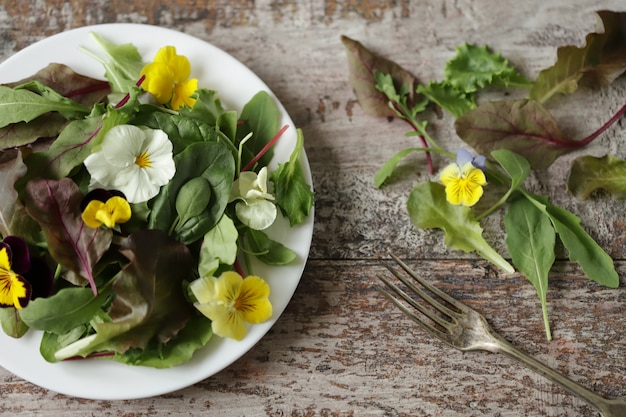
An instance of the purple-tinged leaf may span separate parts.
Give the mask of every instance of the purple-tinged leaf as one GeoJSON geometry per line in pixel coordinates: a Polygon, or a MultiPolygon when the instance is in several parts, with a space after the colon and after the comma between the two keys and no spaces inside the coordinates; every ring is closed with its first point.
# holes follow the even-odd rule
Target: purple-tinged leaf
{"type": "Polygon", "coordinates": [[[579,84],[598,86],[609,84],[626,70],[626,17],[626,12],[599,11],[598,15],[600,19],[598,32],[587,34],[585,47],[565,46],[557,49],[557,61],[553,66],[540,72],[530,93],[530,98],[543,103],[555,94],[560,93],[571,93],[577,90],[579,84]]]}
{"type": "Polygon", "coordinates": [[[396,63],[373,53],[357,41],[342,35],[341,39],[346,49],[349,67],[349,79],[360,105],[365,113],[376,116],[387,117],[397,117],[396,113],[389,107],[387,98],[384,93],[376,89],[376,81],[373,71],[377,70],[384,74],[389,74],[392,78],[397,90],[404,84],[408,87],[409,95],[407,104],[411,107],[417,82],[415,77],[396,63]]]}
{"type": "Polygon", "coordinates": [[[7,151],[2,153],[2,160],[0,160],[0,190],[2,190],[2,197],[0,200],[0,236],[8,236],[14,234],[12,230],[12,223],[15,211],[21,209],[22,205],[18,198],[18,194],[14,187],[15,182],[26,173],[26,167],[23,163],[21,153],[17,150],[7,151]]]}
{"type": "Polygon", "coordinates": [[[97,291],[92,271],[94,266],[111,245],[112,233],[108,228],[93,229],[86,226],[81,218],[80,203],[83,195],[71,179],[66,178],[59,181],[49,180],[33,180],[28,183],[25,190],[25,203],[27,212],[39,223],[45,235],[50,254],[60,265],[87,279],[95,295],[97,291]]]}
{"type": "Polygon", "coordinates": [[[456,120],[455,127],[457,134],[480,154],[489,155],[495,149],[507,149],[525,157],[533,168],[547,168],[560,156],[575,149],[582,147],[585,143],[567,138],[560,130],[551,114],[539,103],[529,100],[519,100],[515,101],[487,102],[456,120]]]}

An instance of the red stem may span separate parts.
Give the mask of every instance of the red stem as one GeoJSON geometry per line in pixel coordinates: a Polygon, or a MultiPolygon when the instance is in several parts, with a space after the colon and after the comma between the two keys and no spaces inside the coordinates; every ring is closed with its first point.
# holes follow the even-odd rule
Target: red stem
{"type": "MultiPolygon", "coordinates": [[[[130,99],[130,95],[128,92],[121,101],[114,106],[115,109],[118,109],[125,105],[129,100],[130,99]]],[[[140,79],[137,81],[136,86],[138,87],[142,84],[145,79],[145,75],[142,75],[140,79]]]]}
{"type": "MultiPolygon", "coordinates": [[[[431,153],[427,151],[425,154],[428,168],[431,175],[434,175],[434,170],[431,153]]],[[[418,135],[419,138],[424,148],[428,148],[428,143],[422,135],[418,135]]],[[[414,123],[407,119],[403,118],[402,119],[411,126],[414,131],[418,132],[418,130],[414,123]]],[[[395,108],[401,113],[401,109],[398,106],[396,102],[392,102],[395,108]]]]}
{"type": "Polygon", "coordinates": [[[259,159],[273,146],[287,129],[289,125],[284,125],[272,139],[271,141],[266,144],[264,148],[241,169],[242,172],[250,170],[259,159]]]}
{"type": "Polygon", "coordinates": [[[238,260],[239,259],[236,259],[233,266],[235,270],[241,277],[245,278],[245,272],[241,266],[238,260]]]}
{"type": "Polygon", "coordinates": [[[597,130],[590,135],[580,141],[580,148],[588,144],[609,128],[613,124],[626,112],[626,105],[619,109],[617,113],[608,121],[597,130]]]}

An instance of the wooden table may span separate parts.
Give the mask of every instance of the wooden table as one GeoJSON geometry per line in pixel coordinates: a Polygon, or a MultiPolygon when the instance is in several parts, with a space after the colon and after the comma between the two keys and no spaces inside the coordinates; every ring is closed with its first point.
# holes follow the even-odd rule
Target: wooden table
{"type": "MultiPolygon", "coordinates": [[[[382,270],[378,260],[392,250],[422,274],[483,313],[503,336],[542,361],[603,395],[626,395],[626,224],[623,203],[602,195],[590,201],[575,201],[562,186],[574,154],[559,159],[553,167],[530,178],[529,186],[579,215],[588,231],[616,261],[622,287],[613,291],[590,282],[562,252],[550,279],[548,298],[554,341],[546,341],[538,302],[533,286],[518,274],[505,274],[475,256],[446,249],[439,231],[420,231],[410,225],[404,202],[413,184],[426,178],[420,155],[406,161],[401,175],[380,191],[373,186],[373,173],[396,151],[414,144],[414,139],[403,137],[407,125],[364,115],[348,82],[347,60],[339,35],[349,36],[406,67],[422,80],[441,79],[443,66],[460,43],[488,44],[503,53],[522,73],[532,78],[555,60],[557,46],[584,43],[584,35],[595,29],[596,9],[626,10],[622,0],[529,0],[519,1],[463,0],[457,1],[247,0],[23,1],[3,1],[0,7],[0,61],[46,36],[76,27],[107,22],[135,22],[169,27],[211,42],[242,61],[268,84],[303,130],[317,194],[314,237],[309,260],[297,292],[279,321],[258,344],[229,368],[193,386],[160,397],[126,401],[94,401],[72,398],[42,389],[0,369],[0,415],[127,416],[169,415],[266,416],[596,416],[593,409],[560,388],[503,356],[480,352],[461,354],[427,335],[395,309],[372,287],[382,270]]],[[[600,125],[625,102],[626,82],[623,78],[604,90],[582,93],[555,114],[565,130],[580,138],[600,125]]],[[[621,121],[583,152],[601,156],[608,151],[624,159],[626,141],[621,121]]],[[[454,150],[461,143],[453,132],[451,119],[438,120],[437,137],[442,145],[454,150]]],[[[488,239],[498,250],[505,250],[498,216],[485,225],[488,239]]]]}

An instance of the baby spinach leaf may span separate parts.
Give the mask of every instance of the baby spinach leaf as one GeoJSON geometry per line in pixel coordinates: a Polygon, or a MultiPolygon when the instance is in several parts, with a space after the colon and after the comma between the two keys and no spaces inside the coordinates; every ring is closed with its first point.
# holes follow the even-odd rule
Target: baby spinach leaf
{"type": "Polygon", "coordinates": [[[93,293],[89,288],[77,287],[67,287],[47,298],[38,298],[30,302],[27,308],[23,309],[20,314],[25,323],[32,328],[46,331],[61,335],[80,325],[88,323],[111,294],[110,287],[107,288],[94,297],[93,293]]]}
{"type": "Polygon", "coordinates": [[[174,237],[184,243],[189,244],[203,237],[221,218],[229,198],[235,173],[235,163],[231,153],[223,142],[198,142],[189,146],[182,152],[175,156],[176,173],[167,185],[163,187],[160,193],[154,200],[152,207],[152,213],[149,220],[149,227],[169,231],[177,221],[176,202],[177,196],[183,185],[193,178],[202,177],[211,185],[211,199],[206,209],[200,214],[191,218],[175,230],[174,237]]]}
{"type": "Polygon", "coordinates": [[[94,352],[108,351],[122,353],[131,348],[145,348],[152,340],[162,343],[166,343],[176,336],[194,314],[193,307],[187,302],[183,292],[182,284],[184,280],[194,279],[194,260],[186,246],[169,238],[164,232],[157,230],[142,230],[129,236],[120,249],[123,255],[128,258],[129,263],[119,274],[112,286],[115,296],[108,314],[112,321],[93,323],[96,333],[85,337],[57,351],[54,357],[59,360],[74,356],[86,356],[94,352]]]}
{"type": "Polygon", "coordinates": [[[296,258],[296,253],[282,244],[269,238],[268,235],[261,231],[248,228],[245,228],[244,237],[247,244],[248,251],[252,253],[261,261],[269,265],[285,265],[293,262],[296,258]]]}
{"type": "Polygon", "coordinates": [[[371,52],[359,42],[343,35],[340,39],[344,45],[348,57],[349,73],[349,80],[361,107],[365,113],[375,116],[386,117],[397,117],[396,112],[388,106],[389,99],[384,94],[376,88],[376,80],[374,74],[376,70],[384,74],[388,74],[392,77],[396,89],[406,88],[408,93],[408,106],[412,107],[417,80],[413,75],[394,62],[371,52]]]}
{"type": "Polygon", "coordinates": [[[570,46],[564,46],[557,49],[557,61],[553,66],[540,72],[530,93],[530,98],[543,103],[556,94],[567,94],[572,93],[578,89],[579,84],[584,83],[591,85],[605,85],[609,84],[626,70],[626,33],[623,29],[626,24],[626,12],[598,11],[603,28],[597,33],[591,33],[586,36],[586,43],[584,47],[570,46]]]}
{"type": "Polygon", "coordinates": [[[473,218],[470,207],[450,205],[446,200],[444,186],[438,183],[430,182],[425,182],[417,185],[410,193],[407,204],[407,209],[412,223],[417,227],[425,229],[436,228],[445,231],[445,242],[447,246],[467,252],[475,251],[484,258],[509,273],[515,272],[513,267],[486,242],[482,235],[483,228],[473,218]]]}
{"type": "Polygon", "coordinates": [[[560,156],[582,146],[583,143],[569,139],[560,130],[551,114],[537,102],[528,100],[516,100],[514,101],[488,102],[465,114],[455,121],[455,127],[457,134],[480,154],[487,155],[497,149],[508,149],[526,158],[533,168],[547,168],[560,156]]]}
{"type": "Polygon", "coordinates": [[[300,158],[304,148],[304,141],[302,131],[297,128],[297,139],[295,147],[291,154],[288,162],[279,164],[278,168],[270,174],[270,179],[274,184],[274,192],[277,205],[281,211],[289,220],[291,226],[297,225],[303,223],[307,218],[314,203],[314,194],[310,186],[306,183],[300,162],[300,158]]]}
{"type": "MultiPolygon", "coordinates": [[[[281,114],[273,98],[266,91],[260,91],[244,106],[239,117],[239,124],[237,128],[237,146],[251,132],[253,137],[246,141],[241,158],[241,166],[245,166],[250,161],[271,141],[278,132],[281,114]]],[[[271,160],[274,152],[270,149],[258,160],[259,166],[267,166],[271,160]]]]}
{"type": "Polygon", "coordinates": [[[506,234],[506,243],[514,265],[517,269],[521,271],[534,286],[540,299],[547,339],[551,341],[551,334],[547,308],[548,274],[555,260],[555,246],[556,234],[549,217],[535,206],[532,202],[520,195],[511,200],[504,219],[506,234]]]}
{"type": "Polygon", "coordinates": [[[112,233],[110,229],[93,229],[86,227],[81,217],[80,202],[83,196],[74,182],[67,177],[59,181],[49,180],[30,180],[26,187],[25,200],[25,206],[27,211],[40,225],[45,235],[49,252],[55,261],[82,277],[88,281],[94,294],[98,294],[94,280],[93,267],[108,249],[112,240],[112,233]]]}
{"type": "Polygon", "coordinates": [[[585,156],[577,158],[573,163],[567,181],[567,186],[569,191],[577,198],[583,200],[587,199],[594,191],[602,189],[610,193],[615,199],[626,200],[626,162],[610,154],[603,157],[585,156]]]}
{"type": "Polygon", "coordinates": [[[563,244],[568,251],[570,260],[578,263],[588,277],[602,285],[612,288],[617,288],[619,284],[619,277],[615,269],[612,259],[587,233],[580,225],[580,218],[568,211],[550,203],[547,198],[534,195],[529,193],[525,193],[526,197],[538,208],[544,212],[549,217],[563,244]]]}
{"type": "Polygon", "coordinates": [[[198,272],[201,277],[212,276],[218,268],[220,264],[229,265],[233,265],[236,259],[238,248],[237,243],[239,235],[236,227],[230,217],[224,214],[217,225],[205,234],[200,250],[199,257],[198,272]]]}
{"type": "Polygon", "coordinates": [[[5,333],[9,336],[13,338],[20,338],[27,332],[29,328],[20,317],[19,311],[13,307],[0,308],[0,325],[5,333]]]}
{"type": "Polygon", "coordinates": [[[179,224],[183,224],[188,220],[201,214],[207,207],[211,198],[211,186],[205,178],[201,177],[197,177],[191,179],[182,186],[177,194],[175,203],[176,209],[179,219],[179,224]]]}

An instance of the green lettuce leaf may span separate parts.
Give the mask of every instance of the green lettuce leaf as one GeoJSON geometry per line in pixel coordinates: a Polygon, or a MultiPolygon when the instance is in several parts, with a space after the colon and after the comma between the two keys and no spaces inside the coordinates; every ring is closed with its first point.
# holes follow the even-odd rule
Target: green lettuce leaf
{"type": "Polygon", "coordinates": [[[584,47],[570,46],[564,46],[557,49],[557,61],[553,66],[540,72],[530,93],[530,98],[543,103],[558,93],[567,94],[576,91],[581,83],[596,86],[608,85],[626,70],[626,32],[624,28],[626,24],[626,12],[599,11],[598,13],[601,23],[597,33],[591,33],[586,36],[586,43],[584,47]]]}
{"type": "Polygon", "coordinates": [[[484,258],[505,271],[510,273],[514,272],[513,267],[486,242],[482,235],[483,230],[477,221],[473,220],[471,209],[467,207],[451,205],[446,200],[444,186],[438,183],[430,182],[425,182],[417,185],[411,192],[408,199],[407,207],[411,222],[417,227],[425,229],[436,228],[445,231],[445,243],[449,247],[467,252],[476,252],[484,258]]]}
{"type": "Polygon", "coordinates": [[[603,157],[585,156],[577,158],[573,163],[567,181],[567,186],[569,191],[577,198],[583,200],[587,199],[594,191],[601,189],[606,191],[611,194],[613,198],[622,200],[626,198],[626,162],[610,154],[603,157]]]}
{"type": "Polygon", "coordinates": [[[12,307],[6,308],[0,308],[0,326],[7,335],[14,338],[20,338],[27,332],[29,328],[20,317],[20,315],[16,308],[12,307]]]}
{"type": "Polygon", "coordinates": [[[58,350],[55,355],[56,361],[75,356],[86,356],[92,353],[105,351],[123,353],[132,348],[144,348],[152,342],[166,343],[174,338],[194,314],[193,306],[186,300],[183,290],[183,281],[195,279],[193,258],[186,246],[168,237],[164,232],[157,230],[144,230],[130,235],[119,250],[129,261],[113,283],[114,299],[109,312],[110,321],[94,323],[93,327],[96,332],[58,350]]]}

